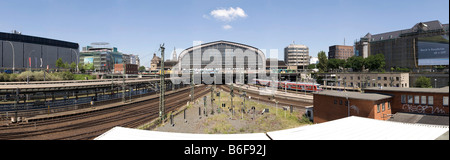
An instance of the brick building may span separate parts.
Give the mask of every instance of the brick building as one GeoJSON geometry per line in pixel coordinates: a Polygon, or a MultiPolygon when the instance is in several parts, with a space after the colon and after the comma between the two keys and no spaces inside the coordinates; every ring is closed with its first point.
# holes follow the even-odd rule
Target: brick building
{"type": "Polygon", "coordinates": [[[117,74],[134,74],[138,74],[138,66],[137,64],[116,64],[114,66],[114,73],[117,74]],[[125,65],[125,67],[124,69],[124,65],[125,65]],[[125,73],[124,72],[124,71],[125,68],[125,73]]]}
{"type": "Polygon", "coordinates": [[[392,115],[398,112],[417,113],[421,114],[442,115],[449,116],[448,96],[449,98],[449,87],[439,88],[407,88],[385,87],[382,88],[374,87],[365,89],[365,93],[376,93],[385,95],[392,96],[392,115]]]}
{"type": "Polygon", "coordinates": [[[337,45],[333,45],[335,46],[330,46],[329,49],[328,55],[328,59],[341,59],[346,60],[351,57],[355,55],[354,52],[353,46],[337,45]]]}
{"type": "Polygon", "coordinates": [[[313,100],[314,106],[313,110],[314,116],[314,123],[320,123],[334,120],[342,118],[351,116],[355,116],[371,118],[381,120],[386,120],[390,117],[391,111],[391,106],[392,96],[373,93],[348,92],[332,91],[323,91],[314,94],[313,100]]]}

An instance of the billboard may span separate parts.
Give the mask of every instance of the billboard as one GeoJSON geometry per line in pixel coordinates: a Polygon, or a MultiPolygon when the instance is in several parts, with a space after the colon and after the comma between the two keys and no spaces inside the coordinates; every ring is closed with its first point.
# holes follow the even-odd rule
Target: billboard
{"type": "Polygon", "coordinates": [[[449,65],[449,39],[448,35],[439,35],[441,36],[423,37],[419,37],[418,40],[417,44],[418,48],[418,64],[419,66],[430,65],[449,65]]]}
{"type": "Polygon", "coordinates": [[[84,64],[93,64],[93,57],[85,57],[84,60],[84,64]]]}

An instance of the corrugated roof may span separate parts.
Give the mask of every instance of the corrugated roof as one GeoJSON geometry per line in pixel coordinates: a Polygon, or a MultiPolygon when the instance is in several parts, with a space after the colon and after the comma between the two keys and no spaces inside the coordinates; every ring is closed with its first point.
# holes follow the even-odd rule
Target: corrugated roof
{"type": "Polygon", "coordinates": [[[353,116],[349,117],[327,122],[308,126],[285,130],[270,132],[266,133],[274,140],[434,140],[449,131],[448,126],[441,126],[417,124],[412,124],[378,120],[367,118],[353,116]]]}
{"type": "Polygon", "coordinates": [[[429,93],[449,93],[449,87],[447,86],[448,87],[438,88],[411,88],[393,87],[380,87],[382,88],[376,87],[367,88],[364,90],[382,91],[389,91],[406,92],[412,92],[429,93]]]}
{"type": "Polygon", "coordinates": [[[346,98],[348,97],[350,99],[357,99],[370,100],[375,101],[383,99],[391,98],[391,96],[381,94],[373,93],[369,93],[351,92],[337,91],[323,90],[323,91],[315,93],[314,94],[331,96],[336,97],[346,98]]]}
{"type": "Polygon", "coordinates": [[[198,134],[184,133],[164,132],[144,130],[128,128],[120,127],[114,127],[114,128],[94,139],[97,140],[271,140],[263,133],[239,134],[198,134]]]}
{"type": "Polygon", "coordinates": [[[416,123],[425,124],[440,125],[444,125],[449,126],[449,116],[445,116],[429,115],[413,113],[404,113],[398,112],[392,116],[388,121],[402,122],[407,123],[416,123]]]}

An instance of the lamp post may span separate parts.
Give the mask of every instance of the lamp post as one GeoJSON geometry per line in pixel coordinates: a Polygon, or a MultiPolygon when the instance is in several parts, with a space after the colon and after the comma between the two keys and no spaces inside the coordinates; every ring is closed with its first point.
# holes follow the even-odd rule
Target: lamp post
{"type": "MultiPolygon", "coordinates": [[[[35,50],[33,50],[28,54],[29,60],[28,58],[29,64],[29,71],[31,72],[31,56],[30,58],[31,53],[35,52],[35,50]]],[[[27,84],[29,84],[29,75],[30,73],[28,73],[27,76],[27,84]]]]}
{"type": "Polygon", "coordinates": [[[348,110],[348,117],[350,117],[350,108],[349,103],[348,94],[344,94],[346,95],[347,104],[348,110]]]}
{"type": "Polygon", "coordinates": [[[79,53],[75,52],[74,49],[71,49],[71,51],[75,53],[77,58],[76,61],[76,65],[77,63],[76,67],[76,71],[78,74],[79,70],[78,64],[79,62],[79,53]]]}
{"type": "Polygon", "coordinates": [[[15,54],[14,47],[12,43],[13,42],[7,41],[4,42],[9,42],[9,43],[11,46],[13,53],[13,63],[12,70],[13,68],[13,73],[15,73],[15,54]]]}
{"type": "Polygon", "coordinates": [[[435,83],[435,88],[437,88],[437,79],[434,79],[435,83]]]}

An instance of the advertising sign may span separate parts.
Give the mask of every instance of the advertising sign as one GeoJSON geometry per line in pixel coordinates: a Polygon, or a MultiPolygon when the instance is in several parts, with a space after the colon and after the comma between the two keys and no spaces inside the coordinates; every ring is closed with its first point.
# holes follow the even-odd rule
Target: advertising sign
{"type": "Polygon", "coordinates": [[[449,38],[446,34],[441,36],[423,37],[418,38],[418,43],[417,41],[418,49],[418,64],[419,66],[430,65],[449,65],[449,38]]]}

